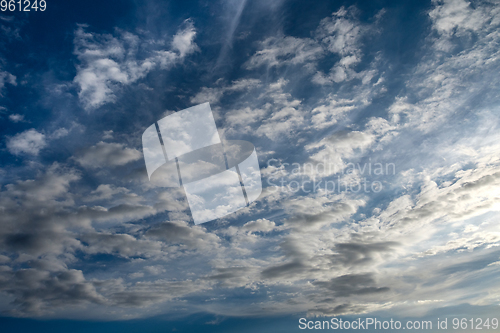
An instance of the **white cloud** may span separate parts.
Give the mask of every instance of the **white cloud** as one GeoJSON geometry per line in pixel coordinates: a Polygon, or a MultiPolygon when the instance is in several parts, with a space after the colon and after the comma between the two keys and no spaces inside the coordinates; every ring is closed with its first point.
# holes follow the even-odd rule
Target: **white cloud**
{"type": "Polygon", "coordinates": [[[354,8],[348,10],[341,8],[340,10],[332,14],[332,17],[328,17],[322,20],[316,32],[318,38],[325,44],[330,52],[339,54],[343,57],[341,63],[345,65],[349,65],[360,61],[356,57],[360,51],[360,38],[365,28],[361,26],[361,24],[349,17],[353,15],[354,8]]]}
{"type": "Polygon", "coordinates": [[[26,154],[37,156],[41,150],[46,147],[47,143],[46,140],[45,135],[41,133],[34,129],[30,129],[21,133],[19,133],[12,137],[7,139],[7,148],[11,154],[17,155],[26,154]]]}
{"type": "Polygon", "coordinates": [[[316,41],[308,38],[297,38],[290,36],[282,36],[280,37],[271,37],[261,42],[261,50],[256,52],[245,65],[246,69],[251,69],[266,65],[270,67],[287,65],[288,64],[294,65],[301,64],[317,60],[322,55],[324,51],[316,41]]]}
{"type": "MultiPolygon", "coordinates": [[[[373,69],[357,72],[352,68],[361,62],[363,56],[361,38],[371,31],[376,31],[377,22],[371,25],[363,24],[356,18],[357,10],[353,6],[347,9],[343,7],[329,17],[323,19],[314,33],[314,38],[300,38],[289,36],[280,36],[270,37],[260,43],[260,49],[243,65],[248,69],[254,69],[264,65],[268,67],[277,67],[291,65],[305,65],[306,71],[314,71],[318,60],[323,58],[329,53],[333,53],[341,57],[327,74],[317,71],[312,80],[316,84],[328,84],[341,82],[354,79],[361,79],[365,85],[374,77],[377,71],[373,69]]],[[[380,16],[380,13],[375,16],[380,16]]]]}
{"type": "MultiPolygon", "coordinates": [[[[330,51],[341,58],[331,71],[317,74],[314,78],[329,86],[317,87],[310,101],[294,95],[296,72],[279,79],[242,78],[224,85],[220,81],[202,89],[191,101],[220,101],[224,95],[235,101],[223,115],[228,135],[247,135],[285,163],[334,161],[340,165],[363,158],[385,159],[400,163],[405,170],[383,183],[390,188],[379,195],[364,193],[304,193],[297,195],[265,189],[260,199],[231,217],[202,226],[193,226],[182,189],[167,190],[144,186],[149,192],[142,193],[123,180],[107,179],[105,184],[75,184],[81,177],[76,171],[56,166],[35,178],[6,184],[0,192],[3,225],[0,231],[0,289],[12,299],[21,316],[53,311],[59,316],[87,315],[99,318],[130,318],[174,311],[206,311],[218,315],[259,315],[301,313],[312,315],[358,314],[381,309],[395,314],[406,306],[410,315],[461,302],[485,305],[498,304],[498,285],[483,276],[498,276],[498,247],[500,243],[498,224],[500,173],[494,111],[485,115],[485,124],[467,123],[474,136],[461,135],[439,145],[432,139],[443,127],[422,137],[417,126],[440,121],[464,90],[459,90],[478,69],[495,88],[496,34],[482,35],[480,29],[470,28],[461,14],[478,8],[458,6],[446,20],[447,9],[442,9],[429,41],[451,36],[464,26],[463,33],[477,33],[479,44],[463,52],[424,58],[407,87],[408,96],[399,96],[389,109],[364,109],[382,89],[383,77],[372,83],[378,74],[376,60],[367,71],[357,72],[353,69],[362,56],[360,41],[365,29],[344,9],[323,20],[313,38],[274,37],[245,65],[274,67],[312,63],[330,51]],[[118,256],[121,263],[85,273],[70,268],[75,264],[90,264],[75,254],[118,256]],[[431,166],[422,155],[420,141],[432,160],[431,166]],[[364,122],[352,123],[348,117],[352,112],[364,122]],[[83,308],[67,311],[73,303],[83,308]],[[19,263],[31,268],[19,269],[19,263]]],[[[140,61],[126,66],[128,51],[137,41],[132,34],[85,46],[86,57],[101,70],[110,94],[117,94],[113,82],[127,84],[144,74],[140,61]]],[[[122,165],[141,158],[139,152],[122,144],[101,142],[76,154],[75,160],[87,168],[122,165]]],[[[168,65],[177,56],[188,53],[194,30],[187,30],[172,41],[172,50],[155,53],[168,65]]],[[[115,135],[107,130],[103,139],[115,135]]],[[[457,105],[472,96],[467,94],[457,105]]]]}
{"type": "Polygon", "coordinates": [[[494,1],[482,1],[479,6],[471,6],[471,3],[465,0],[433,0],[434,7],[429,13],[430,18],[432,19],[433,27],[439,33],[447,37],[454,35],[463,35],[468,31],[475,32],[488,30],[496,25],[500,24],[499,18],[500,10],[495,5],[494,1]]]}
{"type": "Polygon", "coordinates": [[[494,45],[498,44],[500,40],[498,29],[500,25],[500,9],[488,1],[473,7],[463,0],[452,0],[448,1],[434,1],[434,6],[429,15],[434,30],[427,39],[431,43],[427,48],[427,55],[415,69],[406,84],[407,95],[398,96],[389,111],[394,115],[393,120],[407,127],[417,127],[420,131],[428,132],[437,128],[448,121],[458,112],[462,110],[473,110],[477,108],[477,103],[472,102],[478,95],[490,91],[496,91],[500,85],[500,81],[494,73],[499,69],[498,57],[500,52],[494,45]]]}
{"type": "Polygon", "coordinates": [[[52,133],[50,137],[52,139],[58,139],[67,136],[69,134],[69,130],[65,128],[59,128],[52,133]]]}
{"type": "Polygon", "coordinates": [[[188,20],[185,23],[185,27],[181,30],[177,32],[173,39],[172,45],[173,49],[179,52],[180,59],[187,55],[192,53],[198,49],[196,45],[193,41],[194,41],[196,35],[196,31],[192,22],[188,20]]]}
{"type": "Polygon", "coordinates": [[[116,94],[121,86],[130,84],[144,77],[155,67],[166,69],[180,62],[188,55],[198,49],[194,41],[196,32],[191,21],[186,21],[183,28],[173,37],[172,50],[149,51],[140,49],[141,41],[140,37],[128,32],[119,32],[119,36],[93,34],[85,31],[86,26],[82,25],[76,30],[74,42],[75,46],[75,53],[80,61],[74,81],[80,88],[79,97],[85,109],[90,110],[97,108],[105,104],[116,100],[116,94]],[[138,52],[147,52],[149,56],[142,59],[138,58],[138,52]]]}
{"type": "Polygon", "coordinates": [[[104,131],[103,134],[102,140],[112,139],[113,137],[113,130],[107,130],[109,131],[104,131]]]}
{"type": "Polygon", "coordinates": [[[195,104],[199,104],[209,102],[213,104],[218,103],[220,99],[223,95],[227,93],[238,92],[247,92],[261,85],[261,81],[254,79],[241,79],[241,80],[232,81],[231,85],[219,87],[210,88],[204,87],[195,96],[190,99],[191,103],[195,104]]]}
{"type": "Polygon", "coordinates": [[[9,115],[9,120],[10,120],[15,123],[24,121],[24,115],[16,114],[13,114],[9,115]]]}

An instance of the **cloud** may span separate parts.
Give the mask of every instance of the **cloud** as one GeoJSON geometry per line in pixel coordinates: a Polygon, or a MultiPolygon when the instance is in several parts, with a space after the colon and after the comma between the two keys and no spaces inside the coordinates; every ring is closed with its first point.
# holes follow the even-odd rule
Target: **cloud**
{"type": "MultiPolygon", "coordinates": [[[[350,163],[389,161],[397,164],[397,174],[378,178],[371,175],[337,173],[342,181],[365,177],[383,182],[382,193],[329,192],[291,193],[268,185],[259,199],[232,216],[201,226],[193,225],[183,189],[156,188],[137,178],[100,174],[95,168],[124,165],[142,159],[139,151],[124,144],[100,142],[75,154],[73,159],[85,168],[78,171],[64,164],[38,165],[35,176],[13,175],[1,188],[0,289],[14,315],[117,319],[179,313],[207,312],[224,316],[252,316],[306,313],[313,315],[357,314],[378,311],[414,315],[462,302],[478,305],[497,304],[500,232],[498,225],[500,188],[496,103],[496,14],[480,4],[462,6],[464,2],[434,2],[429,12],[431,28],[420,49],[425,53],[408,76],[394,78],[379,42],[365,43],[381,25],[361,22],[354,8],[342,9],[320,21],[307,38],[275,34],[256,42],[258,49],[242,60],[244,72],[200,87],[187,101],[217,103],[215,110],[228,138],[247,137],[257,148],[263,167],[265,158],[274,158],[282,164],[332,162],[340,168],[350,163]],[[482,28],[471,27],[471,18],[482,28]]],[[[120,87],[139,81],[155,68],[168,68],[196,50],[194,28],[188,21],[168,43],[117,30],[113,35],[92,34],[82,25],[75,36],[81,102],[90,109],[119,98],[120,87]]],[[[327,179],[334,174],[296,173],[278,166],[262,172],[267,177],[280,172],[286,180],[327,179]]],[[[65,127],[53,126],[45,141],[68,134],[65,127]]],[[[123,132],[96,130],[101,139],[122,138],[123,132]]]]}
{"type": "Polygon", "coordinates": [[[196,31],[194,27],[193,22],[189,20],[186,20],[184,25],[185,25],[183,29],[178,31],[174,37],[172,42],[172,46],[174,50],[178,51],[180,58],[182,58],[192,53],[198,49],[196,45],[193,41],[194,41],[196,35],[196,31]]]}
{"type": "Polygon", "coordinates": [[[41,150],[47,146],[46,136],[34,129],[31,129],[17,134],[12,137],[7,139],[7,148],[11,154],[18,155],[25,154],[37,156],[41,150]]]}
{"type": "Polygon", "coordinates": [[[4,96],[2,95],[3,91],[6,84],[7,83],[11,85],[16,86],[17,85],[16,76],[15,76],[8,72],[4,71],[3,72],[0,68],[0,97],[4,96]]]}
{"type": "Polygon", "coordinates": [[[149,282],[138,282],[133,286],[122,291],[116,291],[110,294],[109,296],[113,303],[119,306],[138,308],[150,306],[156,303],[160,303],[177,298],[183,297],[193,293],[200,292],[210,288],[210,284],[205,281],[194,281],[190,280],[180,281],[171,281],[164,279],[160,279],[149,282]]]}
{"type": "Polygon", "coordinates": [[[488,30],[499,23],[498,18],[500,12],[493,1],[482,1],[479,6],[471,6],[471,3],[464,0],[433,0],[434,8],[429,11],[429,15],[432,20],[433,28],[440,34],[447,37],[454,35],[458,36],[462,36],[469,32],[476,32],[488,30]]]}
{"type": "Polygon", "coordinates": [[[93,146],[82,150],[74,157],[76,161],[86,168],[90,168],[113,167],[123,165],[139,159],[143,156],[138,150],[126,147],[122,144],[116,143],[107,143],[102,141],[93,146]]]}
{"type": "Polygon", "coordinates": [[[376,256],[382,253],[387,252],[391,252],[392,248],[400,244],[396,242],[384,242],[382,243],[375,243],[371,244],[363,243],[339,243],[334,246],[339,253],[332,256],[334,260],[339,262],[346,266],[363,265],[369,264],[374,261],[376,256]]]}
{"type": "Polygon", "coordinates": [[[266,219],[257,219],[259,220],[252,221],[245,223],[241,229],[244,231],[255,232],[269,232],[276,229],[276,224],[273,222],[266,219]]]}
{"type": "Polygon", "coordinates": [[[19,122],[23,122],[24,120],[24,115],[16,114],[13,114],[9,115],[9,120],[10,120],[15,123],[19,122]]]}
{"type": "Polygon", "coordinates": [[[330,52],[339,54],[345,57],[349,55],[352,56],[359,52],[360,43],[359,39],[363,29],[358,22],[353,21],[352,18],[356,10],[353,8],[346,9],[343,7],[329,17],[322,19],[316,32],[316,33],[321,42],[327,45],[327,47],[330,52]]]}
{"type": "MultiPolygon", "coordinates": [[[[74,203],[72,195],[68,194],[70,184],[81,178],[75,170],[67,169],[55,163],[36,178],[5,185],[5,190],[0,192],[0,205],[3,211],[2,216],[2,229],[0,233],[0,246],[6,251],[22,254],[29,258],[43,254],[56,253],[62,254],[65,249],[78,247],[78,241],[68,235],[63,226],[70,222],[65,220],[63,225],[57,223],[64,210],[71,207],[74,203]]],[[[17,260],[23,260],[21,255],[17,260]]]]}
{"type": "Polygon", "coordinates": [[[3,292],[14,297],[15,310],[11,311],[11,314],[18,314],[29,313],[39,315],[45,313],[47,308],[56,308],[66,306],[74,306],[86,303],[90,303],[105,304],[105,298],[98,294],[95,288],[91,282],[85,280],[82,271],[73,269],[53,274],[48,272],[34,269],[19,269],[21,270],[2,275],[9,280],[4,281],[0,289],[3,292]]]}
{"type": "Polygon", "coordinates": [[[108,184],[100,184],[97,188],[97,189],[89,193],[91,194],[83,199],[86,201],[99,201],[108,200],[112,198],[116,195],[131,192],[127,189],[122,187],[118,187],[118,188],[112,185],[108,184]]]}
{"type": "MultiPolygon", "coordinates": [[[[361,23],[357,18],[357,10],[354,6],[347,9],[342,7],[330,17],[324,18],[313,33],[314,38],[299,38],[291,36],[278,36],[270,37],[260,43],[260,49],[243,65],[248,69],[255,69],[262,66],[275,67],[298,65],[304,65],[308,72],[316,72],[312,79],[315,84],[331,84],[360,78],[364,84],[368,83],[378,72],[374,69],[365,70],[357,72],[352,68],[360,63],[363,57],[362,48],[362,38],[371,32],[376,32],[378,21],[370,25],[361,23]],[[334,54],[341,57],[326,75],[321,71],[316,71],[318,61],[332,54],[334,54]]],[[[383,10],[375,16],[380,17],[383,10]]]]}
{"type": "Polygon", "coordinates": [[[333,296],[338,297],[348,297],[352,295],[359,295],[374,294],[382,292],[386,292],[390,289],[387,287],[374,287],[375,282],[371,274],[348,274],[350,275],[345,275],[334,278],[329,281],[325,282],[321,281],[314,282],[314,285],[327,289],[333,292],[333,296]]]}
{"type": "MultiPolygon", "coordinates": [[[[59,128],[52,133],[50,137],[52,139],[59,139],[68,135],[70,130],[69,130],[65,128],[59,128]]],[[[73,127],[75,127],[74,125],[73,127]]]]}
{"type": "MultiPolygon", "coordinates": [[[[79,96],[80,100],[87,111],[93,110],[105,104],[116,101],[118,92],[122,86],[131,84],[143,78],[154,68],[166,69],[179,63],[188,55],[197,50],[194,40],[196,33],[193,23],[189,19],[173,37],[171,44],[171,50],[159,50],[141,49],[141,37],[128,32],[117,31],[119,36],[94,34],[85,31],[86,25],[80,25],[76,31],[74,41],[75,47],[74,52],[80,61],[74,81],[80,87],[79,96]],[[149,55],[139,60],[140,53],[149,55]]],[[[150,45],[161,44],[153,40],[150,45]]]]}
{"type": "Polygon", "coordinates": [[[203,87],[195,96],[190,99],[191,103],[196,104],[201,104],[207,102],[214,104],[218,103],[223,95],[227,93],[238,92],[246,92],[260,86],[261,82],[256,79],[240,79],[232,82],[230,86],[226,86],[211,88],[203,87]]]}
{"type": "Polygon", "coordinates": [[[164,241],[170,244],[177,244],[187,249],[201,251],[207,251],[216,249],[220,241],[218,236],[214,234],[206,232],[205,228],[198,226],[190,226],[187,222],[181,221],[170,221],[162,223],[148,230],[145,235],[157,239],[164,241]]]}
{"type": "Polygon", "coordinates": [[[304,125],[305,119],[304,111],[300,100],[296,99],[289,93],[285,91],[285,86],[289,82],[280,78],[277,82],[273,82],[261,87],[258,92],[258,95],[244,104],[250,104],[252,107],[243,107],[226,113],[227,125],[226,131],[230,134],[237,133],[251,133],[263,137],[267,137],[272,140],[278,140],[284,137],[290,137],[294,136],[298,128],[304,125]],[[255,108],[255,104],[262,105],[255,108]]]}
{"type": "Polygon", "coordinates": [[[299,261],[293,261],[293,262],[281,264],[276,266],[266,268],[262,272],[262,277],[265,279],[290,277],[295,275],[301,272],[304,272],[306,268],[305,264],[299,261]]]}
{"type": "Polygon", "coordinates": [[[294,65],[308,63],[316,60],[322,55],[324,51],[316,41],[308,38],[297,38],[290,36],[282,36],[278,37],[271,37],[261,42],[260,46],[261,50],[256,52],[246,63],[245,66],[248,69],[253,69],[265,65],[269,67],[279,66],[288,65],[286,64],[294,65]]]}
{"type": "Polygon", "coordinates": [[[396,97],[391,110],[395,122],[403,123],[405,127],[415,127],[424,132],[428,132],[447,122],[457,112],[462,112],[466,110],[476,110],[479,106],[473,102],[481,94],[488,94],[500,87],[500,82],[497,77],[491,74],[499,69],[498,57],[499,53],[498,49],[492,46],[500,41],[498,30],[500,23],[500,12],[497,6],[492,2],[487,1],[479,2],[477,6],[472,6],[464,0],[453,0],[449,1],[433,1],[434,7],[428,12],[433,31],[427,38],[426,52],[427,56],[416,67],[409,80],[405,83],[407,93],[396,97]]]}
{"type": "Polygon", "coordinates": [[[161,243],[138,239],[133,236],[128,234],[109,233],[90,233],[81,235],[81,239],[87,246],[85,250],[86,253],[95,254],[101,253],[112,254],[125,257],[149,257],[161,254],[161,243]]]}

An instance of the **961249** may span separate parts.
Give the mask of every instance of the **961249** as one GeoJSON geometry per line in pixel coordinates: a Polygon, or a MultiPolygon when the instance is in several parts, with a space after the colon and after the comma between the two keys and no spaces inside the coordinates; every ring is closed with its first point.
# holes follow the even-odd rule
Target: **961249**
{"type": "Polygon", "coordinates": [[[18,11],[20,12],[41,11],[45,11],[47,7],[47,4],[46,0],[0,0],[0,8],[2,12],[8,11],[9,12],[14,12],[18,11]]]}

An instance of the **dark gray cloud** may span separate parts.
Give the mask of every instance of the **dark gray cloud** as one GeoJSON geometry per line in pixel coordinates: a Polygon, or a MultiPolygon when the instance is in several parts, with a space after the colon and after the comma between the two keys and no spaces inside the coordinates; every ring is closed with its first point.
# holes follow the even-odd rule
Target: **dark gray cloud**
{"type": "Polygon", "coordinates": [[[263,279],[274,278],[284,278],[296,275],[298,273],[304,273],[307,269],[306,265],[298,261],[282,264],[275,266],[267,268],[261,272],[263,279]]]}
{"type": "Polygon", "coordinates": [[[110,167],[124,165],[133,161],[135,161],[142,157],[142,155],[138,150],[126,147],[122,144],[116,143],[99,142],[94,146],[86,148],[79,152],[75,158],[76,161],[84,167],[93,169],[94,168],[110,167]]]}
{"type": "Polygon", "coordinates": [[[11,313],[14,314],[22,314],[26,313],[35,314],[42,314],[49,308],[56,308],[68,305],[74,306],[86,303],[104,304],[106,301],[104,297],[97,292],[92,282],[86,281],[81,271],[75,270],[70,270],[54,273],[36,269],[22,269],[6,274],[2,274],[2,281],[0,284],[0,290],[15,297],[13,304],[15,307],[11,313]]]}
{"type": "Polygon", "coordinates": [[[165,222],[148,230],[145,235],[165,242],[169,244],[175,244],[180,245],[184,248],[191,250],[204,251],[208,251],[216,249],[218,247],[220,240],[218,236],[212,233],[208,233],[205,228],[198,226],[193,226],[183,221],[168,221],[170,222],[165,222]]]}
{"type": "Polygon", "coordinates": [[[332,291],[335,297],[348,297],[352,295],[363,295],[380,293],[389,291],[390,287],[376,287],[373,275],[374,274],[350,274],[337,277],[325,282],[321,281],[316,281],[312,283],[319,287],[332,291]]]}
{"type": "Polygon", "coordinates": [[[393,248],[399,245],[399,243],[392,241],[394,242],[385,242],[369,244],[365,243],[341,243],[335,244],[335,248],[339,254],[332,255],[332,262],[340,263],[346,266],[366,265],[371,263],[374,259],[374,255],[392,252],[393,248]]]}

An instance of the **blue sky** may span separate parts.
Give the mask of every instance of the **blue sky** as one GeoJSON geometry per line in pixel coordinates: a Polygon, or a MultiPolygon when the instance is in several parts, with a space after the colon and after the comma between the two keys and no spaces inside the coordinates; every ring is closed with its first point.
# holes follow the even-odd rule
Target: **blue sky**
{"type": "Polygon", "coordinates": [[[430,319],[448,316],[489,317],[499,313],[500,231],[499,87],[500,6],[494,1],[239,1],[98,1],[72,2],[48,0],[46,12],[0,12],[0,182],[0,323],[7,331],[66,330],[84,327],[94,330],[146,331],[233,331],[247,326],[249,331],[298,331],[298,318],[364,317],[430,319]],[[210,103],[221,139],[250,141],[257,150],[263,186],[261,197],[247,207],[215,221],[195,226],[183,188],[164,188],[148,180],[140,136],[148,126],[170,114],[206,102],[210,103]]]}

